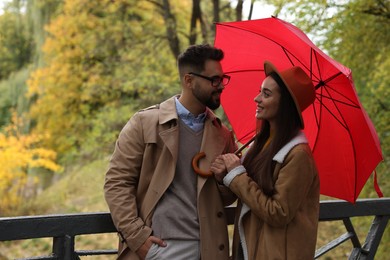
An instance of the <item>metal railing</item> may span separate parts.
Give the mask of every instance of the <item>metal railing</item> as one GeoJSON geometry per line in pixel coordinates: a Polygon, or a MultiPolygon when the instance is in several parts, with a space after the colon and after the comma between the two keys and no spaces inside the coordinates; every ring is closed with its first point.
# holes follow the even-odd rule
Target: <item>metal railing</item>
{"type": "MultiPolygon", "coordinates": [[[[30,260],[35,259],[80,259],[80,256],[95,255],[112,255],[117,253],[116,249],[102,250],[75,250],[75,237],[82,235],[110,233],[115,233],[116,231],[109,213],[84,213],[80,214],[73,214],[19,217],[0,218],[0,241],[6,241],[21,240],[37,238],[53,238],[52,247],[52,252],[49,256],[44,256],[25,258],[30,260]]],[[[390,198],[382,198],[380,199],[367,199],[359,200],[354,204],[343,201],[321,201],[320,206],[320,221],[342,221],[346,229],[346,233],[329,242],[317,250],[315,258],[318,258],[347,241],[352,241],[352,248],[349,259],[372,259],[373,260],[390,217],[390,198]],[[351,217],[364,217],[373,215],[374,219],[362,246],[360,242],[351,221],[351,217]]],[[[234,218],[234,207],[228,207],[226,210],[229,224],[233,224],[234,218]]]]}

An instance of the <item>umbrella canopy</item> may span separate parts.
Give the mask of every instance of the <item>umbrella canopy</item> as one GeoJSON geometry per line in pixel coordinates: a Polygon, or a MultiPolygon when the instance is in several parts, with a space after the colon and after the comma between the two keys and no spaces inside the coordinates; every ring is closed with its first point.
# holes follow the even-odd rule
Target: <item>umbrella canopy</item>
{"type": "Polygon", "coordinates": [[[216,31],[215,46],[222,49],[225,53],[225,57],[222,62],[222,66],[225,73],[230,75],[231,79],[222,96],[222,106],[230,122],[238,140],[243,143],[250,139],[255,134],[255,114],[256,106],[254,99],[264,78],[263,64],[266,59],[272,62],[280,72],[294,65],[301,66],[310,77],[316,89],[316,101],[303,112],[305,127],[304,131],[309,141],[319,172],[321,184],[321,194],[345,200],[354,203],[370,175],[383,158],[378,137],[373,125],[358,98],[353,82],[351,70],[331,58],[314,45],[306,35],[297,27],[278,18],[270,18],[247,21],[216,23],[216,31]]]}

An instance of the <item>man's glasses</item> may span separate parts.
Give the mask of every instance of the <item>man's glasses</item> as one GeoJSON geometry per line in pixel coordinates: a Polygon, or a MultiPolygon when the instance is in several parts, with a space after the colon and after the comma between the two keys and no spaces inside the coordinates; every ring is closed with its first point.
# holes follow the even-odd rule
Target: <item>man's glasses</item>
{"type": "Polygon", "coordinates": [[[214,87],[218,87],[222,84],[224,86],[225,86],[229,83],[230,79],[230,76],[226,75],[224,75],[221,77],[217,76],[209,77],[199,74],[191,72],[187,73],[191,75],[197,76],[210,81],[212,86],[214,87]]]}

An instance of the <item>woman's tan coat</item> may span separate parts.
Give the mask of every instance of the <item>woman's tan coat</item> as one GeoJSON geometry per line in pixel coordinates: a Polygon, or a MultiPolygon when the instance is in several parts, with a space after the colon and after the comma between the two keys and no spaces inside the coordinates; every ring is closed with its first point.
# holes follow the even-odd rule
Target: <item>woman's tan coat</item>
{"type": "Polygon", "coordinates": [[[291,149],[287,154],[282,163],[278,162],[274,172],[276,194],[270,198],[264,195],[256,183],[244,173],[234,178],[230,184],[230,189],[239,197],[240,201],[236,215],[236,219],[233,246],[233,259],[237,259],[237,250],[240,242],[238,227],[238,219],[243,202],[251,209],[243,216],[242,221],[249,260],[267,260],[280,259],[313,260],[316,242],[319,212],[319,178],[310,148],[307,144],[299,144],[291,149]]]}
{"type": "MultiPolygon", "coordinates": [[[[153,233],[150,227],[153,213],[157,203],[173,180],[178,152],[179,128],[174,96],[159,105],[137,112],[129,121],[120,133],[106,176],[104,189],[107,202],[115,225],[120,235],[119,252],[119,259],[139,259],[135,252],[146,240],[153,233]]],[[[201,258],[205,260],[228,259],[229,249],[226,218],[224,212],[224,206],[232,203],[235,197],[226,187],[217,184],[214,178],[203,178],[199,176],[197,181],[198,199],[198,214],[200,226],[201,258]]],[[[208,170],[211,162],[217,155],[233,151],[236,147],[232,134],[210,110],[205,121],[201,150],[206,153],[206,157],[201,160],[199,165],[202,170],[208,170]]]]}

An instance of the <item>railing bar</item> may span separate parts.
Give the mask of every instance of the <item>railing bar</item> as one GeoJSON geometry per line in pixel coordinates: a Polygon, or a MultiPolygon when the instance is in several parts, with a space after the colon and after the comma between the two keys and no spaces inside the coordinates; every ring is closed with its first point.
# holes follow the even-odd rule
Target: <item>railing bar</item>
{"type": "Polygon", "coordinates": [[[367,251],[368,253],[368,258],[366,259],[374,259],[377,250],[389,220],[389,216],[376,216],[373,221],[363,246],[363,249],[367,251]]]}
{"type": "Polygon", "coordinates": [[[390,198],[383,198],[379,199],[363,199],[359,200],[354,204],[344,201],[337,200],[321,201],[320,206],[320,221],[327,221],[341,219],[351,217],[371,216],[378,215],[388,215],[388,212],[390,212],[390,198]]]}
{"type": "Polygon", "coordinates": [[[114,255],[118,253],[118,251],[114,249],[108,249],[106,250],[79,250],[75,251],[76,254],[80,256],[84,256],[101,255],[114,255]]]}
{"type": "Polygon", "coordinates": [[[0,218],[0,241],[6,241],[36,238],[58,237],[63,236],[66,234],[72,236],[87,234],[96,234],[117,232],[113,224],[111,216],[109,213],[83,213],[81,214],[51,215],[15,217],[0,218]]]}
{"type": "Polygon", "coordinates": [[[351,237],[351,241],[353,245],[354,248],[361,248],[361,244],[359,240],[356,232],[350,219],[351,218],[347,218],[343,219],[344,226],[345,226],[347,231],[355,235],[352,236],[354,237],[351,237]]]}
{"type": "MultiPolygon", "coordinates": [[[[114,233],[116,231],[109,213],[84,213],[82,214],[52,215],[46,216],[35,216],[4,218],[0,218],[0,241],[6,241],[36,238],[62,236],[66,234],[73,236],[85,234],[91,234],[114,233]],[[46,228],[50,225],[50,229],[46,228]]],[[[348,202],[340,201],[321,201],[320,206],[320,221],[327,221],[340,220],[344,218],[362,216],[388,215],[390,211],[390,198],[383,199],[359,200],[354,205],[348,202]]],[[[233,208],[227,211],[233,211],[233,208]]]]}
{"type": "Polygon", "coordinates": [[[331,250],[348,240],[355,235],[352,233],[348,232],[344,234],[328,243],[317,250],[316,249],[315,258],[316,259],[331,250]]]}
{"type": "Polygon", "coordinates": [[[368,254],[369,253],[368,251],[363,249],[364,248],[353,248],[353,249],[348,259],[349,260],[371,260],[375,259],[373,257],[369,257],[368,254]]]}
{"type": "Polygon", "coordinates": [[[22,258],[18,258],[14,260],[57,260],[59,259],[58,256],[52,255],[50,256],[40,256],[36,257],[22,258]]]}
{"type": "MultiPolygon", "coordinates": [[[[109,213],[105,212],[103,213],[81,213],[61,215],[31,216],[0,218],[0,241],[24,240],[38,238],[53,238],[52,250],[53,256],[47,256],[28,258],[24,258],[28,260],[55,259],[64,259],[64,256],[73,258],[78,256],[74,248],[74,240],[75,236],[84,235],[110,233],[117,233],[109,213]]],[[[368,199],[358,200],[354,205],[348,202],[335,200],[320,202],[320,214],[319,221],[343,221],[348,233],[322,247],[316,251],[316,257],[322,255],[336,247],[348,239],[351,239],[354,247],[350,255],[359,255],[364,258],[369,254],[374,256],[387,225],[390,215],[390,198],[383,198],[381,199],[368,199]],[[368,233],[365,244],[361,247],[357,236],[349,217],[376,216],[368,233]]],[[[78,253],[82,255],[94,255],[100,252],[107,252],[110,254],[116,254],[117,250],[99,250],[95,251],[82,250],[78,253]]],[[[231,207],[226,209],[226,214],[229,224],[233,224],[235,208],[231,207]]]]}

